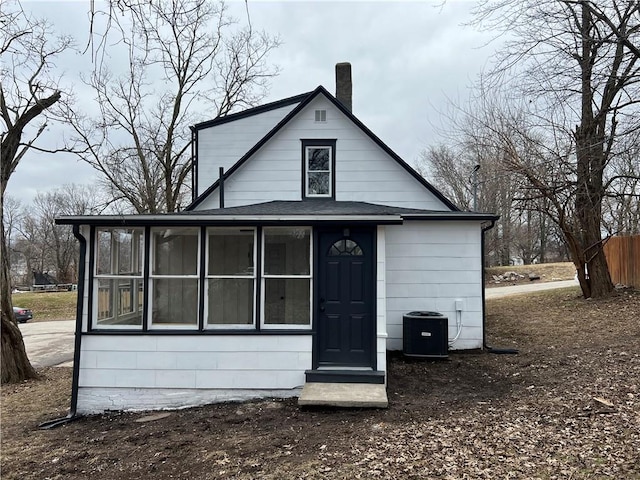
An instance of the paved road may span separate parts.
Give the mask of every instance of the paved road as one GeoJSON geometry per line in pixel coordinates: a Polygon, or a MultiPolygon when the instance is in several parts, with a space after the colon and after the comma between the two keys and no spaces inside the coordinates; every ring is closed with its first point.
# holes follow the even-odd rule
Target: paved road
{"type": "Polygon", "coordinates": [[[579,286],[575,280],[567,280],[565,281],[559,281],[539,283],[531,283],[520,285],[485,288],[485,296],[487,299],[496,298],[532,292],[575,286],[579,286]]]}
{"type": "Polygon", "coordinates": [[[64,320],[60,321],[54,321],[18,324],[22,333],[28,357],[35,368],[39,368],[51,366],[72,366],[75,320],[64,320]]]}
{"type": "MultiPolygon", "coordinates": [[[[52,366],[72,366],[75,320],[63,320],[45,322],[20,324],[19,327],[22,332],[28,356],[33,366],[37,368],[52,366]]],[[[574,280],[542,283],[534,283],[514,286],[494,287],[485,289],[487,299],[537,291],[568,287],[577,285],[574,280]]]]}

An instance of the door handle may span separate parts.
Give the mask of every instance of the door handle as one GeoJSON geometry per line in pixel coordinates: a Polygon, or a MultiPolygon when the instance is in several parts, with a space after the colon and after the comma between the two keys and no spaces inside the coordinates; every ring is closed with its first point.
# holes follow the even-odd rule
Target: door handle
{"type": "Polygon", "coordinates": [[[320,298],[319,301],[319,309],[322,313],[323,312],[325,311],[325,305],[324,307],[325,301],[325,299],[324,298],[320,298]]]}

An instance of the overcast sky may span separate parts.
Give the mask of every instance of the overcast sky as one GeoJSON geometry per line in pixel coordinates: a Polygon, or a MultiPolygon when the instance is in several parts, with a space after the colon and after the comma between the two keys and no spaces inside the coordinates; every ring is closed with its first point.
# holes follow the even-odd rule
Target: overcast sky
{"type": "MultiPolygon", "coordinates": [[[[280,66],[281,74],[273,80],[267,102],[309,91],[321,84],[335,94],[334,65],[348,60],[352,65],[354,114],[408,163],[414,165],[424,147],[439,141],[439,130],[447,128],[446,112],[448,100],[465,101],[470,86],[480,72],[487,67],[496,44],[487,44],[489,37],[464,24],[469,21],[474,2],[458,0],[439,1],[351,2],[271,2],[254,0],[248,2],[252,26],[279,35],[283,44],[270,55],[270,61],[280,66]]],[[[50,190],[71,183],[90,184],[97,178],[91,167],[68,156],[31,153],[24,158],[9,182],[8,193],[25,204],[29,204],[37,192],[50,190]]],[[[90,0],[34,2],[22,0],[25,10],[48,19],[56,29],[74,35],[79,45],[86,42],[89,29],[87,17],[90,0]]],[[[55,67],[65,74],[65,83],[73,84],[81,103],[83,91],[77,78],[78,72],[89,72],[92,67],[89,55],[72,54],[58,61],[55,67]]],[[[242,21],[246,20],[244,1],[229,1],[231,13],[242,21]]],[[[54,141],[57,134],[52,128],[47,142],[54,141]]]]}

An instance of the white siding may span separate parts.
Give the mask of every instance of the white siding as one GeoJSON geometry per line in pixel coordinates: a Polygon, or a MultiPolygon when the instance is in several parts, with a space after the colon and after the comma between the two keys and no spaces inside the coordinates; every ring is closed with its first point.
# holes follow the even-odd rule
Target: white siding
{"type": "Polygon", "coordinates": [[[481,228],[479,222],[456,222],[440,221],[436,222],[407,222],[401,226],[385,226],[386,281],[387,349],[402,350],[402,329],[403,315],[412,311],[437,311],[449,318],[449,340],[453,339],[457,332],[457,321],[461,321],[462,331],[457,341],[449,348],[456,349],[482,348],[482,318],[481,257],[480,244],[481,228]],[[456,312],[455,301],[463,299],[463,310],[460,314],[456,312]]]}
{"type": "MultiPolygon", "coordinates": [[[[254,204],[275,200],[302,200],[302,154],[301,139],[336,139],[336,201],[359,201],[403,207],[447,211],[446,206],[354,124],[337,108],[323,96],[318,96],[225,182],[225,207],[254,204]],[[327,123],[315,123],[314,114],[315,109],[327,109],[327,123]]],[[[218,207],[218,192],[215,192],[198,206],[198,210],[218,207]]],[[[211,175],[214,181],[217,176],[217,167],[211,175]]],[[[207,168],[199,160],[199,169],[207,168]]],[[[198,146],[201,152],[206,146],[198,146]]],[[[216,148],[211,144],[205,148],[216,148]]]]}
{"type": "Polygon", "coordinates": [[[275,396],[283,397],[297,395],[305,380],[304,371],[312,367],[312,335],[86,335],[82,339],[80,367],[78,411],[82,413],[96,412],[111,409],[137,410],[181,407],[220,401],[275,396]]]}
{"type": "Polygon", "coordinates": [[[254,115],[200,130],[198,132],[198,196],[219,178],[219,167],[223,167],[227,171],[232,166],[292,110],[298,105],[293,104],[281,108],[254,115]]]}

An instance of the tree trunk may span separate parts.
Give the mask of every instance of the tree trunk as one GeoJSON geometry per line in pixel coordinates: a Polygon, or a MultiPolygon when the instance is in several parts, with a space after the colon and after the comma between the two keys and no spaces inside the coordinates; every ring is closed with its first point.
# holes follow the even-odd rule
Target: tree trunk
{"type": "MultiPolygon", "coordinates": [[[[0,366],[1,374],[1,383],[13,383],[32,378],[37,378],[37,374],[27,357],[21,332],[14,320],[11,295],[10,269],[6,253],[7,249],[3,227],[0,231],[1,247],[1,303],[1,362],[0,366]]],[[[0,208],[0,215],[3,209],[3,204],[0,208]]]]}
{"type": "Polygon", "coordinates": [[[588,298],[591,296],[590,283],[586,277],[585,268],[584,253],[577,238],[576,238],[571,230],[569,230],[567,225],[559,225],[566,241],[566,246],[570,257],[576,269],[576,273],[584,298],[588,298]]]}
{"type": "MultiPolygon", "coordinates": [[[[586,264],[588,277],[580,281],[585,298],[600,297],[608,295],[613,289],[604,252],[602,248],[601,226],[602,218],[602,205],[605,192],[603,184],[603,176],[607,159],[605,154],[607,109],[611,105],[604,105],[606,94],[602,98],[603,105],[598,113],[594,114],[594,90],[593,86],[594,66],[598,45],[594,40],[591,10],[585,2],[581,2],[581,55],[579,61],[581,76],[581,110],[580,123],[576,128],[574,135],[576,143],[576,185],[575,206],[577,225],[580,230],[579,234],[580,258],[586,264]]],[[[584,273],[582,268],[578,273],[579,279],[584,273]]]]}
{"type": "Polygon", "coordinates": [[[577,225],[580,229],[579,242],[582,251],[580,255],[581,263],[586,264],[587,276],[584,280],[589,289],[582,288],[585,298],[597,298],[606,296],[614,289],[603,249],[601,232],[602,204],[605,192],[602,183],[602,173],[605,163],[602,148],[605,139],[597,133],[595,122],[587,122],[583,120],[583,127],[577,129],[576,135],[577,165],[577,186],[575,200],[575,205],[577,225]]]}
{"type": "Polygon", "coordinates": [[[16,383],[28,379],[37,378],[37,373],[30,363],[26,353],[22,335],[18,325],[14,322],[12,317],[8,319],[4,312],[2,312],[1,323],[1,383],[16,383]]]}
{"type": "Polygon", "coordinates": [[[547,252],[548,226],[546,216],[538,212],[539,222],[539,239],[540,245],[539,256],[539,260],[541,264],[546,263],[547,256],[547,252]]]}
{"type": "Polygon", "coordinates": [[[583,247],[584,249],[584,256],[588,277],[586,280],[589,284],[590,297],[595,298],[603,297],[609,295],[614,288],[612,283],[608,266],[604,252],[601,237],[599,217],[585,215],[585,218],[580,214],[578,217],[581,221],[583,247]]]}

